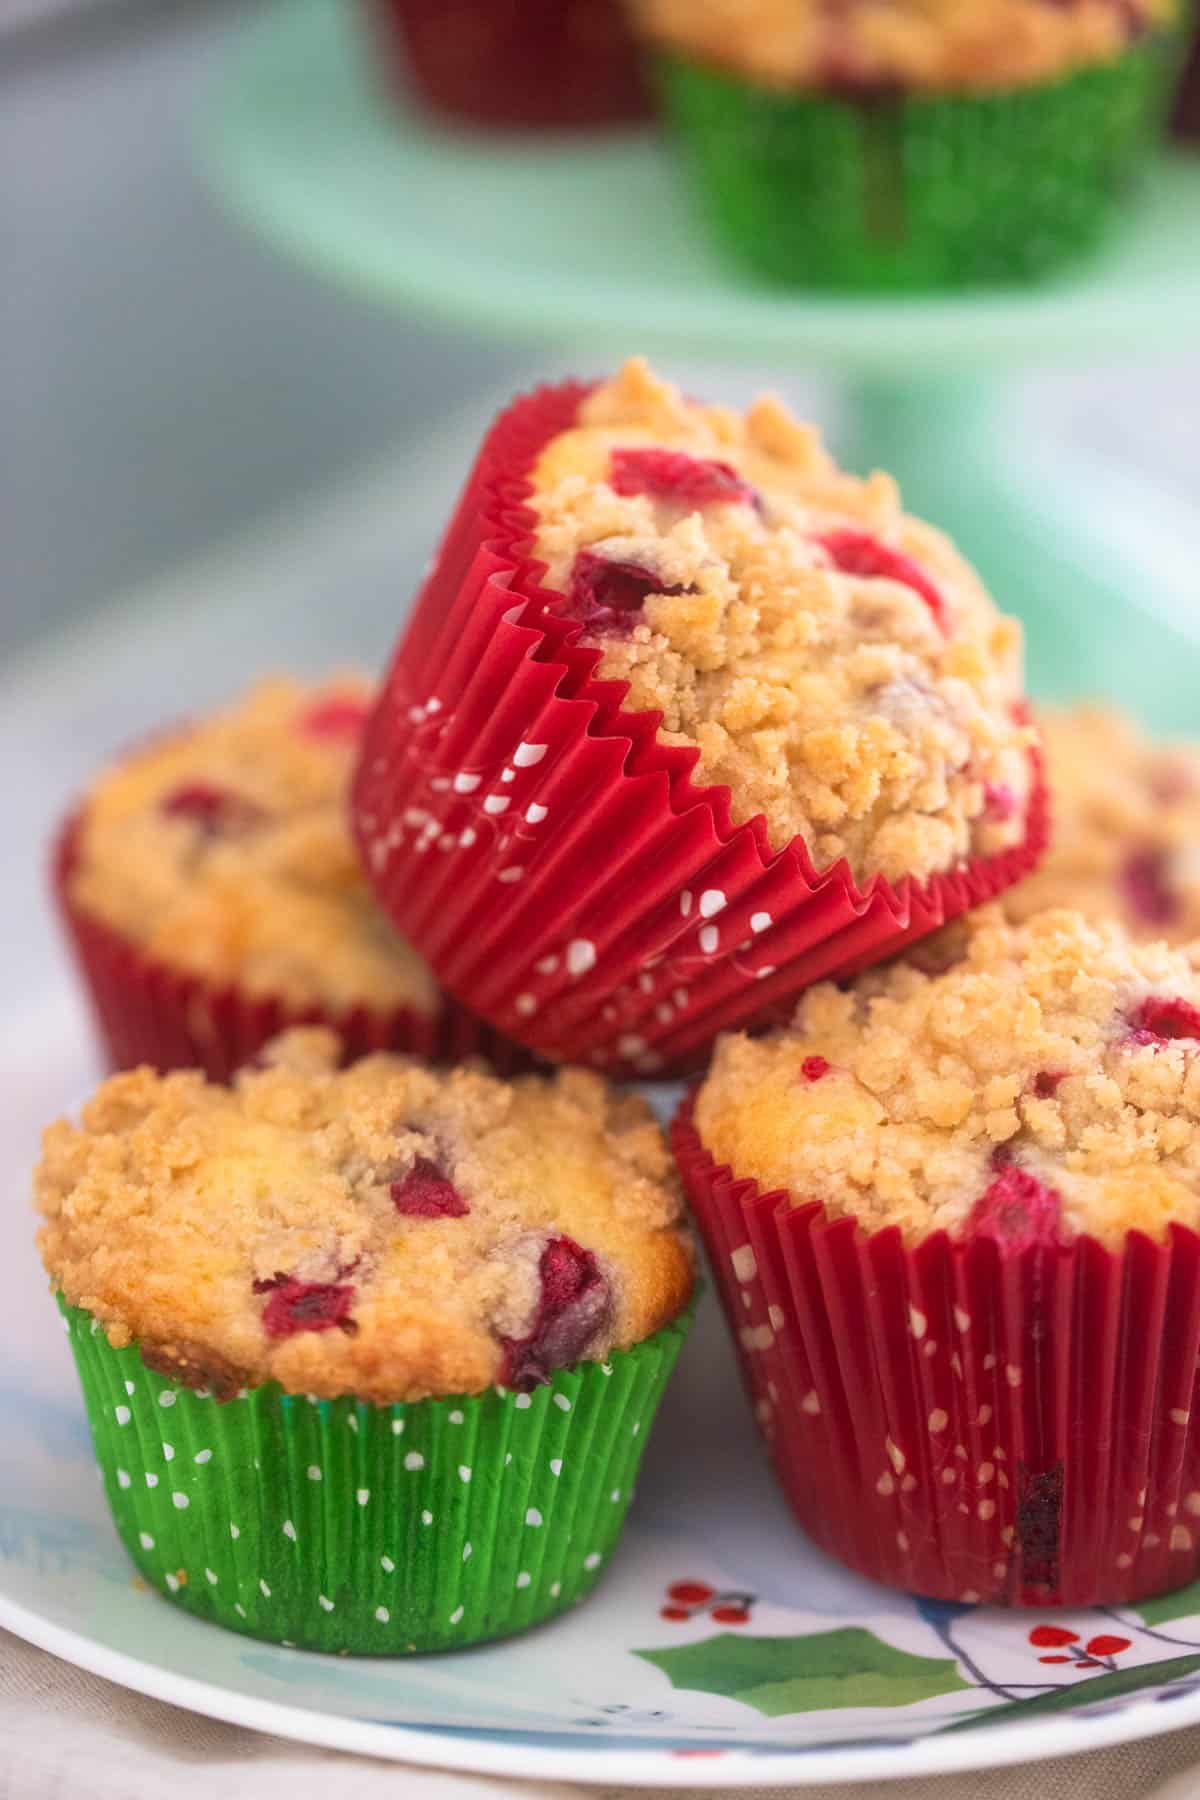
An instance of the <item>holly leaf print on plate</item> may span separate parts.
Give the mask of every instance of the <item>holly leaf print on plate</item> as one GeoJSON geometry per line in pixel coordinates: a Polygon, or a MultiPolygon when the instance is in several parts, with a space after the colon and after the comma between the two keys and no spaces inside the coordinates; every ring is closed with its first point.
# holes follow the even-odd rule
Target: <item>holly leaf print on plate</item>
{"type": "Polygon", "coordinates": [[[953,1659],[930,1658],[895,1649],[866,1630],[852,1627],[807,1636],[751,1637],[726,1632],[688,1646],[633,1652],[662,1670],[675,1688],[721,1695],[740,1701],[768,1718],[847,1707],[899,1707],[968,1688],[953,1659]]]}
{"type": "Polygon", "coordinates": [[[1160,1595],[1138,1604],[1134,1610],[1141,1616],[1145,1624],[1152,1627],[1184,1618],[1200,1615],[1200,1582],[1196,1582],[1175,1591],[1160,1595]]]}
{"type": "Polygon", "coordinates": [[[1047,1713],[1067,1711],[1121,1698],[1144,1689],[1162,1687],[1200,1671],[1200,1653],[1119,1670],[1073,1683],[1062,1684],[1036,1696],[968,1715],[942,1728],[947,1733],[985,1724],[1003,1723],[1047,1713]]]}

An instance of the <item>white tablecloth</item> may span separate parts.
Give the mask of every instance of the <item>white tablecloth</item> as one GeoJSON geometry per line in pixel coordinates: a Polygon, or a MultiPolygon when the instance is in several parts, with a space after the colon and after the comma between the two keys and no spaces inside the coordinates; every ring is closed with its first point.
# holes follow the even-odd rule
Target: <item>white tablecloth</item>
{"type": "MultiPolygon", "coordinates": [[[[436,1772],[314,1749],[201,1717],[121,1689],[0,1632],[0,1800],[236,1800],[399,1800],[572,1800],[628,1800],[631,1790],[534,1783],[436,1772]]],[[[808,1800],[1047,1800],[1187,1800],[1200,1794],[1200,1726],[1161,1737],[1070,1759],[932,1780],[909,1780],[887,1785],[762,1790],[764,1794],[808,1800]]]]}

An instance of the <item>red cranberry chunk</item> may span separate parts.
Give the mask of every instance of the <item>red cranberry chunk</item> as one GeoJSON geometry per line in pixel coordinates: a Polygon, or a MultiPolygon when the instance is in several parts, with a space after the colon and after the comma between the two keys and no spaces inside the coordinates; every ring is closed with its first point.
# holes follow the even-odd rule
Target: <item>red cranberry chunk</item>
{"type": "Polygon", "coordinates": [[[410,1171],[402,1180],[390,1183],[390,1196],[398,1212],[405,1216],[425,1218],[462,1217],[470,1213],[470,1206],[439,1166],[429,1158],[419,1157],[410,1171]]]}
{"type": "Polygon", "coordinates": [[[356,740],[361,734],[368,715],[368,706],[364,701],[343,695],[318,702],[308,709],[300,718],[299,725],[301,731],[310,737],[356,740]]]}
{"type": "Polygon", "coordinates": [[[987,782],[984,788],[984,801],[983,816],[988,822],[1003,823],[1013,818],[1017,809],[1017,799],[1009,783],[997,783],[987,782]]]}
{"type": "Polygon", "coordinates": [[[1059,1194],[1027,1171],[1010,1162],[1004,1164],[972,1210],[965,1227],[967,1235],[992,1237],[1002,1248],[1018,1251],[1037,1243],[1056,1242],[1059,1234],[1061,1203],[1059,1194]]]}
{"type": "Polygon", "coordinates": [[[685,591],[682,586],[665,584],[650,568],[633,562],[608,559],[589,549],[578,552],[574,563],[566,609],[568,616],[579,621],[592,633],[623,636],[630,629],[648,596],[652,594],[677,595],[685,591]]]}
{"type": "Polygon", "coordinates": [[[841,528],[822,535],[817,540],[829,555],[836,568],[842,572],[867,577],[884,577],[912,588],[926,603],[940,628],[947,632],[949,625],[944,601],[938,588],[917,562],[903,552],[890,548],[870,533],[852,528],[841,528]]]}
{"type": "Polygon", "coordinates": [[[715,504],[758,504],[757,492],[727,462],[696,458],[684,452],[660,448],[638,449],[616,449],[611,456],[610,484],[615,492],[624,497],[646,494],[655,499],[696,509],[715,504]]]}
{"type": "Polygon", "coordinates": [[[309,1283],[278,1275],[273,1282],[253,1284],[256,1292],[269,1288],[273,1290],[262,1315],[263,1327],[269,1337],[283,1338],[305,1331],[323,1331],[335,1328],[351,1331],[355,1328],[349,1314],[355,1291],[354,1286],[323,1283],[309,1283]]]}
{"type": "Polygon", "coordinates": [[[539,1261],[540,1294],[532,1330],[524,1339],[503,1338],[505,1356],[501,1379],[508,1386],[525,1391],[548,1380],[552,1371],[576,1363],[600,1332],[610,1324],[613,1310],[611,1289],[592,1252],[585,1250],[567,1236],[549,1239],[539,1261]]]}
{"type": "Polygon", "coordinates": [[[182,785],[166,796],[160,803],[160,809],[165,816],[184,819],[197,825],[206,837],[215,837],[245,831],[253,827],[263,816],[260,807],[228,789],[204,782],[195,782],[182,785]]]}
{"type": "Polygon", "coordinates": [[[1159,1044],[1180,1040],[1200,1040],[1200,1008],[1180,997],[1149,996],[1141,1002],[1130,1017],[1131,1032],[1135,1042],[1142,1044],[1159,1044]]]}
{"type": "Polygon", "coordinates": [[[828,1072],[831,1066],[825,1058],[819,1055],[815,1055],[804,1058],[801,1065],[801,1073],[805,1081],[811,1083],[821,1080],[828,1072]]]}
{"type": "Polygon", "coordinates": [[[1046,1099],[1054,1097],[1060,1084],[1066,1077],[1066,1071],[1043,1070],[1037,1073],[1034,1079],[1033,1090],[1036,1097],[1046,1099]]]}
{"type": "Polygon", "coordinates": [[[1118,884],[1132,915],[1147,926],[1167,926],[1179,917],[1180,910],[1179,899],[1170,886],[1168,875],[1169,862],[1166,852],[1156,849],[1133,852],[1124,862],[1118,876],[1118,884]]]}

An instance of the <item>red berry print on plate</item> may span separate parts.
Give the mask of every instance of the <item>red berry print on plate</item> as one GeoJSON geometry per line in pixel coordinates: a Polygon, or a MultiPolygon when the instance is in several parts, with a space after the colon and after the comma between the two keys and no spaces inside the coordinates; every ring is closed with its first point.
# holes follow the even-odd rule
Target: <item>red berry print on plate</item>
{"type": "Polygon", "coordinates": [[[198,781],[182,785],[166,796],[160,803],[160,811],[167,817],[183,819],[198,825],[205,837],[216,837],[250,829],[262,818],[261,808],[228,789],[204,782],[198,781]]]}
{"type": "Polygon", "coordinates": [[[262,1314],[263,1327],[269,1337],[283,1338],[307,1331],[323,1331],[335,1328],[351,1331],[355,1328],[349,1315],[355,1292],[354,1286],[326,1283],[309,1283],[278,1275],[273,1281],[253,1283],[255,1292],[270,1291],[271,1296],[262,1314]]]}
{"type": "Polygon", "coordinates": [[[1038,1242],[1054,1242],[1058,1236],[1061,1208],[1060,1195],[1035,1176],[1013,1163],[1001,1163],[999,1172],[972,1209],[965,1226],[967,1235],[989,1235],[1002,1247],[1016,1251],[1038,1242]]]}
{"type": "Polygon", "coordinates": [[[1029,1642],[1036,1648],[1057,1648],[1078,1642],[1079,1633],[1069,1628],[1051,1625],[1038,1625],[1029,1632],[1029,1642]]]}
{"type": "Polygon", "coordinates": [[[666,1591],[667,1604],[659,1608],[659,1616],[673,1622],[683,1622],[705,1615],[716,1623],[728,1626],[740,1626],[749,1623],[755,1596],[741,1591],[719,1591],[702,1581],[682,1580],[670,1584],[666,1591]]]}
{"type": "Polygon", "coordinates": [[[1086,1655],[1093,1657],[1110,1657],[1118,1655],[1131,1647],[1131,1640],[1122,1636],[1103,1634],[1090,1638],[1085,1646],[1086,1655]]]}
{"type": "Polygon", "coordinates": [[[539,1260],[540,1293],[532,1329],[524,1339],[503,1338],[505,1357],[501,1379],[509,1387],[525,1390],[548,1380],[552,1371],[576,1363],[600,1332],[609,1325],[612,1315],[612,1296],[608,1280],[601,1271],[595,1255],[564,1235],[548,1240],[539,1260]]]}
{"type": "Polygon", "coordinates": [[[1180,997],[1152,996],[1141,1002],[1130,1016],[1129,1020],[1133,1041],[1142,1045],[1160,1045],[1170,1042],[1200,1040],[1200,1008],[1180,997]]]}
{"type": "Polygon", "coordinates": [[[715,1590],[709,1585],[702,1582],[685,1580],[672,1583],[667,1590],[668,1599],[686,1606],[704,1605],[715,1597],[715,1590]]]}
{"type": "Polygon", "coordinates": [[[317,702],[300,717],[300,728],[306,735],[316,738],[356,740],[361,734],[369,712],[368,704],[363,700],[342,696],[317,702]]]}
{"type": "Polygon", "coordinates": [[[692,508],[701,508],[714,504],[757,504],[758,497],[754,489],[725,461],[696,458],[685,452],[659,448],[626,448],[613,451],[610,465],[610,485],[618,495],[629,497],[641,494],[692,508]]]}
{"type": "Polygon", "coordinates": [[[436,1162],[420,1156],[405,1178],[390,1184],[390,1196],[398,1212],[405,1216],[424,1218],[460,1218],[470,1213],[470,1206],[436,1162]]]}
{"type": "Polygon", "coordinates": [[[883,577],[912,588],[926,603],[939,627],[946,632],[949,628],[945,603],[937,586],[913,558],[884,544],[871,533],[851,528],[841,528],[821,535],[817,540],[828,553],[835,567],[842,572],[867,577],[883,577]]]}

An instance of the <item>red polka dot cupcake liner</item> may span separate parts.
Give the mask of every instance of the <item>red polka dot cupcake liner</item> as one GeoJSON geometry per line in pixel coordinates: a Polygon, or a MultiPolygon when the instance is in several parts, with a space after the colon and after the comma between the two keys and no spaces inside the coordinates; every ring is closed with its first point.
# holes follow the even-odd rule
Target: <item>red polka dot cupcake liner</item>
{"type": "Polygon", "coordinates": [[[588,387],[573,382],[521,398],[497,421],[484,442],[367,726],[351,804],[365,865],[381,904],[451,992],[496,1029],[552,1060],[587,1061],[615,1075],[648,1076],[695,1069],[717,1031],[780,1021],[804,986],[870,965],[1008,887],[1033,869],[1048,839],[1046,795],[1038,756],[1024,842],[931,879],[856,883],[845,861],[817,870],[802,839],[772,852],[762,817],[734,826],[728,787],[692,783],[696,751],[659,741],[657,714],[625,710],[626,684],[596,679],[599,652],[578,644],[580,626],[557,613],[563,597],[539,586],[546,566],[533,560],[529,473],[546,442],[573,424],[588,387]]]}
{"type": "Polygon", "coordinates": [[[226,1081],[280,1032],[297,1025],[327,1025],[340,1035],[348,1062],[378,1050],[400,1051],[449,1065],[473,1056],[485,1057],[502,1074],[532,1067],[529,1053],[508,1042],[445,995],[435,1014],[408,1008],[374,1011],[364,1006],[345,1013],[290,1006],[281,999],[246,994],[235,985],[217,984],[153,959],[113,927],[78,907],[71,898],[70,881],[78,851],[79,815],[75,813],[61,830],[52,853],[52,886],[59,913],[84,984],[107,1065],[112,1071],[148,1064],[163,1072],[196,1066],[216,1081],[226,1081]]]}
{"type": "Polygon", "coordinates": [[[1200,1235],[1175,1225],[1161,1245],[1134,1231],[1117,1254],[1090,1237],[1003,1251],[991,1237],[959,1242],[940,1231],[907,1250],[896,1227],[866,1234],[849,1218],[830,1219],[819,1200],[799,1202],[718,1166],[699,1140],[688,1099],[672,1125],[673,1147],[739,1357],[743,1380],[779,1481],[798,1521],[818,1546],[867,1577],[938,1600],[1046,1607],[1128,1604],[1193,1581],[1200,1572],[1200,1235]]]}
{"type": "Polygon", "coordinates": [[[434,112],[462,124],[509,131],[596,128],[649,117],[649,92],[621,0],[366,0],[368,25],[388,88],[403,101],[415,93],[434,112]]]}

